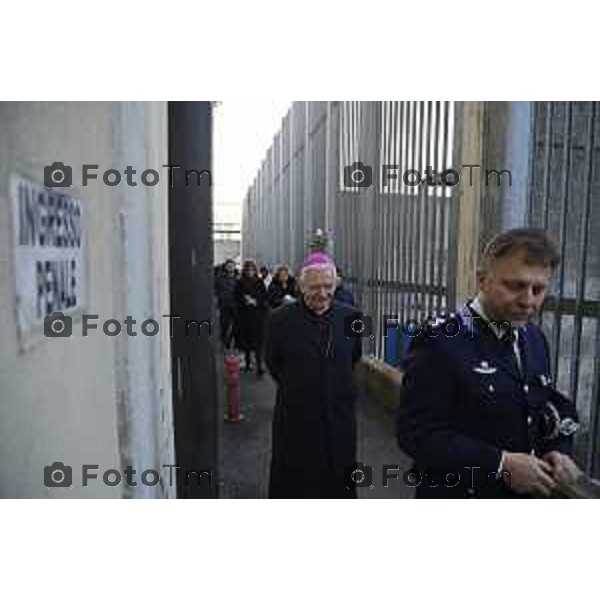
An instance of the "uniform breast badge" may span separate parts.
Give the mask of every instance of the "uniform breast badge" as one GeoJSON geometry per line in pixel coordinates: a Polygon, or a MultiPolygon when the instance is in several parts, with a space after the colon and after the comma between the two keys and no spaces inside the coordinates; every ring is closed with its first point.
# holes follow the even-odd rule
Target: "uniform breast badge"
{"type": "Polygon", "coordinates": [[[473,368],[473,371],[482,374],[492,374],[496,372],[497,370],[498,369],[489,365],[488,361],[481,361],[480,365],[477,366],[473,368]]]}

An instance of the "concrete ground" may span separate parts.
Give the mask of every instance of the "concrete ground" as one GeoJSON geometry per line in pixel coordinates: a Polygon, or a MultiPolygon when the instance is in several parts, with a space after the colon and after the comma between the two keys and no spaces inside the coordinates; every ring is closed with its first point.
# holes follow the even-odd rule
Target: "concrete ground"
{"type": "MultiPolygon", "coordinates": [[[[219,498],[266,498],[268,493],[268,483],[271,437],[271,421],[275,398],[275,385],[268,375],[259,380],[254,373],[241,373],[241,402],[244,419],[237,423],[222,423],[220,433],[219,498]]],[[[413,490],[402,483],[402,474],[410,468],[410,460],[398,450],[393,433],[393,424],[389,416],[362,397],[358,404],[358,460],[373,468],[372,487],[359,488],[359,498],[365,499],[388,498],[410,498],[414,496],[413,490]],[[396,465],[400,467],[389,472],[398,474],[398,479],[390,480],[386,488],[382,483],[382,465],[396,465]]],[[[221,396],[224,415],[224,392],[221,396]]]]}

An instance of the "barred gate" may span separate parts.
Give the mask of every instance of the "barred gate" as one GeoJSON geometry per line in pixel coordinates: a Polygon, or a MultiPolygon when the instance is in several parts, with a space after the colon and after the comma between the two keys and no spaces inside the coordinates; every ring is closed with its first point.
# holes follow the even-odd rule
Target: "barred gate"
{"type": "Polygon", "coordinates": [[[529,192],[529,224],[549,229],[553,239],[557,240],[562,260],[544,306],[541,323],[551,343],[553,370],[559,388],[575,399],[584,426],[577,439],[579,457],[590,474],[600,475],[599,447],[600,427],[600,204],[600,102],[536,102],[534,107],[529,192]]]}

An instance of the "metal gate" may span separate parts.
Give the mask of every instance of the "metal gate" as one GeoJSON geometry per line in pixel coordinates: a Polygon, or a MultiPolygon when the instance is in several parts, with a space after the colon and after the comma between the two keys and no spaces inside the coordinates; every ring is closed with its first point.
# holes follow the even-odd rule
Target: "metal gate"
{"type": "Polygon", "coordinates": [[[415,185],[416,173],[405,179],[404,172],[417,170],[423,179],[428,165],[439,174],[454,163],[454,103],[416,101],[350,102],[295,102],[285,118],[247,195],[244,205],[242,250],[245,257],[252,257],[271,267],[284,261],[297,270],[305,254],[308,239],[316,228],[332,231],[334,258],[343,271],[345,283],[352,288],[361,310],[373,319],[373,337],[367,339],[365,350],[381,358],[384,352],[383,323],[385,315],[394,315],[402,322],[409,318],[420,319],[453,301],[448,298],[448,283],[453,280],[455,241],[452,237],[452,201],[456,187],[447,186],[415,185]],[[365,178],[359,181],[351,180],[358,166],[365,178]]]}
{"type": "Polygon", "coordinates": [[[529,224],[549,229],[552,239],[557,240],[562,260],[543,309],[541,323],[551,343],[553,370],[559,388],[575,399],[584,426],[577,439],[578,455],[588,473],[598,477],[600,473],[599,448],[600,426],[600,221],[600,133],[599,102],[536,102],[534,108],[533,146],[529,188],[529,224]]]}

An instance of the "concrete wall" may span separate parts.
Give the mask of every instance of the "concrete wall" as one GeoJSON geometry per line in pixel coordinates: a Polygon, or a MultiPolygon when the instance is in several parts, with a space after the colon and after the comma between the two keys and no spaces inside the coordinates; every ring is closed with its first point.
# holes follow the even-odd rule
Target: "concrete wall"
{"type": "Polygon", "coordinates": [[[142,186],[137,175],[138,186],[107,187],[100,180],[81,187],[81,163],[99,164],[101,169],[154,168],[163,174],[160,166],[167,163],[167,116],[165,103],[0,103],[0,332],[0,497],[149,497],[174,495],[174,488],[141,485],[141,470],[174,463],[171,406],[169,339],[161,314],[168,313],[167,224],[167,182],[164,176],[156,187],[142,186]],[[68,193],[81,198],[84,211],[85,251],[87,259],[87,313],[99,314],[99,323],[111,318],[123,321],[130,314],[137,322],[138,336],[105,336],[100,328],[84,338],[81,334],[81,315],[74,315],[72,338],[46,338],[39,327],[21,335],[16,319],[14,247],[11,224],[10,177],[16,173],[43,184],[43,167],[57,160],[73,166],[73,189],[68,193]],[[58,460],[73,467],[73,488],[47,488],[44,484],[44,467],[58,460]],[[101,475],[107,468],[122,471],[128,464],[137,470],[137,487],[121,486],[110,487],[102,483],[101,475]],[[99,464],[100,480],[81,487],[82,464],[99,464]],[[140,333],[142,320],[152,317],[161,322],[161,333],[153,338],[140,333]]]}

